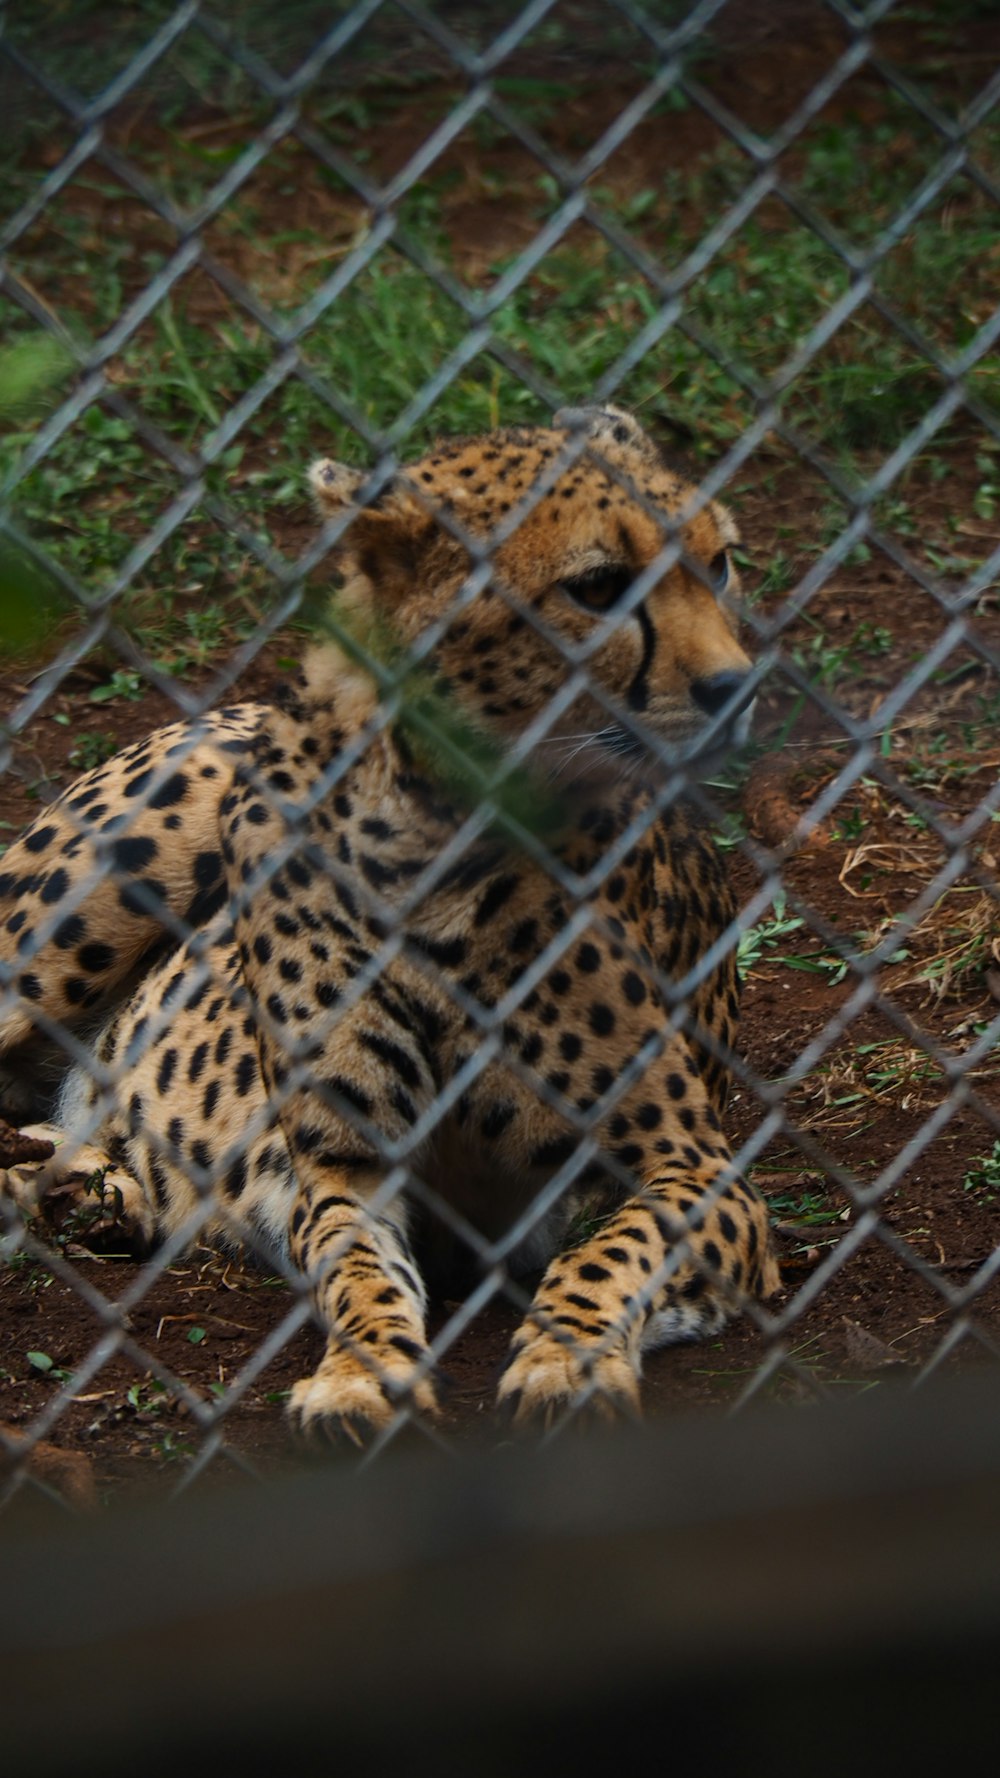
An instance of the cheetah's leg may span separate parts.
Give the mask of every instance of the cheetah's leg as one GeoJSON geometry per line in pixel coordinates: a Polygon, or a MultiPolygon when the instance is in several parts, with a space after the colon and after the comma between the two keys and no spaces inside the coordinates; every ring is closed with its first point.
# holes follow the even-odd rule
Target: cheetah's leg
{"type": "Polygon", "coordinates": [[[437,1411],[433,1385],[417,1368],[426,1355],[426,1293],[408,1246],[403,1207],[397,1199],[378,1213],[365,1201],[378,1190],[379,1174],[339,1171],[335,1163],[302,1185],[291,1222],[291,1254],[306,1277],[314,1278],[318,1315],[328,1331],[327,1349],[315,1373],[295,1384],[288,1407],[293,1420],[305,1433],[320,1430],[333,1437],[344,1436],[358,1445],[391,1422],[404,1400],[431,1417],[437,1411]]]}
{"type": "MultiPolygon", "coordinates": [[[[288,1412],[299,1427],[358,1442],[392,1423],[403,1401],[430,1415],[436,1406],[427,1357],[424,1289],[408,1250],[404,1198],[387,1193],[380,1145],[405,1138],[436,1093],[430,1010],[421,999],[423,979],[397,960],[383,969],[370,993],[351,996],[359,965],[371,959],[371,931],[350,891],[336,891],[324,850],[331,821],[321,806],[302,833],[301,846],[278,868],[268,868],[288,850],[289,822],[271,797],[286,796],[293,768],[301,774],[306,741],[316,746],[315,728],[277,711],[262,732],[262,757],[274,773],[265,793],[241,771],[221,808],[220,837],[234,900],[242,979],[259,1012],[257,1033],[264,1091],[282,1126],[298,1188],[289,1227],[290,1253],[313,1288],[318,1317],[328,1333],[326,1351],[314,1375],[294,1386],[288,1412]],[[244,885],[263,879],[250,895],[244,885]]],[[[308,786],[301,775],[296,788],[303,797],[308,786]]],[[[343,740],[327,736],[331,752],[343,740]]]]}
{"type": "Polygon", "coordinates": [[[585,1244],[559,1256],[548,1268],[526,1318],[513,1341],[511,1358],[498,1397],[517,1425],[536,1420],[548,1425],[576,1405],[589,1404],[604,1418],[638,1410],[641,1352],[666,1343],[702,1338],[716,1331],[748,1298],[769,1296],[779,1285],[764,1203],[748,1185],[712,1163],[699,1170],[660,1160],[640,1191],[585,1244]]]}

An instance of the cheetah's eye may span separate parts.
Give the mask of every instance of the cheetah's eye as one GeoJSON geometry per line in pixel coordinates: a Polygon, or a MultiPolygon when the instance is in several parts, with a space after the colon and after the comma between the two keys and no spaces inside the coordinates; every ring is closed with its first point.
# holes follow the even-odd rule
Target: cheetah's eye
{"type": "Polygon", "coordinates": [[[579,575],[565,578],[559,583],[562,588],[577,603],[590,610],[601,612],[609,611],[621,598],[633,582],[634,574],[630,568],[606,564],[579,575]]]}
{"type": "Polygon", "coordinates": [[[708,577],[711,590],[715,593],[720,594],[725,592],[729,582],[731,570],[728,551],[724,549],[719,552],[712,558],[708,568],[708,577]]]}

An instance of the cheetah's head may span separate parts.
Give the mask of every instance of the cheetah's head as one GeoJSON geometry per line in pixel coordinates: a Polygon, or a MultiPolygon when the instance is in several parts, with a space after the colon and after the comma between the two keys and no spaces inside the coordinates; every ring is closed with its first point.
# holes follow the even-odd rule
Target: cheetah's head
{"type": "Polygon", "coordinates": [[[505,429],[479,438],[443,440],[364,506],[365,475],[326,459],[314,464],[310,479],[323,516],[352,514],[341,554],[347,603],[379,610],[409,646],[433,636],[432,660],[444,683],[479,723],[508,740],[538,722],[540,758],[554,770],[605,772],[659,744],[672,756],[706,740],[742,739],[747,723],[749,659],[739,644],[730,600],[737,584],[730,554],[736,530],[724,506],[699,500],[696,490],[667,467],[657,446],[628,412],[610,407],[562,410],[551,427],[505,429]]]}

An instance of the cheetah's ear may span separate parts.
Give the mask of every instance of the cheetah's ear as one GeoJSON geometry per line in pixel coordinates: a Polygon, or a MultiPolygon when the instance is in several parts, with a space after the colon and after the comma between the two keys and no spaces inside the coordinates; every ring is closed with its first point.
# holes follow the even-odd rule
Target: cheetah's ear
{"type": "Polygon", "coordinates": [[[313,463],[309,471],[309,481],[320,515],[325,519],[332,518],[345,507],[353,503],[356,495],[366,479],[364,472],[328,458],[322,458],[313,463]]]}
{"type": "Polygon", "coordinates": [[[434,508],[402,472],[372,499],[361,505],[356,498],[368,477],[366,473],[324,458],[312,465],[309,478],[321,516],[326,520],[353,507],[353,518],[341,544],[341,565],[344,572],[360,571],[372,584],[381,599],[390,603],[402,596],[433,561],[435,576],[443,576],[456,567],[462,570],[466,561],[465,552],[440,524],[434,508]]]}
{"type": "Polygon", "coordinates": [[[652,460],[657,457],[657,449],[652,439],[646,434],[635,415],[628,410],[611,404],[561,408],[554,416],[554,425],[593,441],[601,455],[608,454],[614,462],[621,451],[636,452],[652,460]]]}
{"type": "Polygon", "coordinates": [[[350,539],[355,541],[368,532],[398,532],[415,536],[425,533],[434,526],[434,512],[428,500],[419,496],[407,479],[404,471],[394,477],[373,497],[361,503],[357,497],[369,478],[369,472],[351,467],[332,459],[319,459],[310,467],[309,480],[321,517],[329,519],[342,512],[345,507],[355,507],[358,516],[351,528],[350,539]]]}

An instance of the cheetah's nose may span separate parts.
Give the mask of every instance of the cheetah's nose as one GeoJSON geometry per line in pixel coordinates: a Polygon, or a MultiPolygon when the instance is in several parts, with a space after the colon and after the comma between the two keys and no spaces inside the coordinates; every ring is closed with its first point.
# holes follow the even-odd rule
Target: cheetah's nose
{"type": "Polygon", "coordinates": [[[727,706],[731,706],[730,715],[735,715],[753,698],[753,690],[749,683],[749,675],[734,670],[719,673],[707,678],[694,680],[690,687],[692,696],[701,709],[712,717],[727,706]]]}

